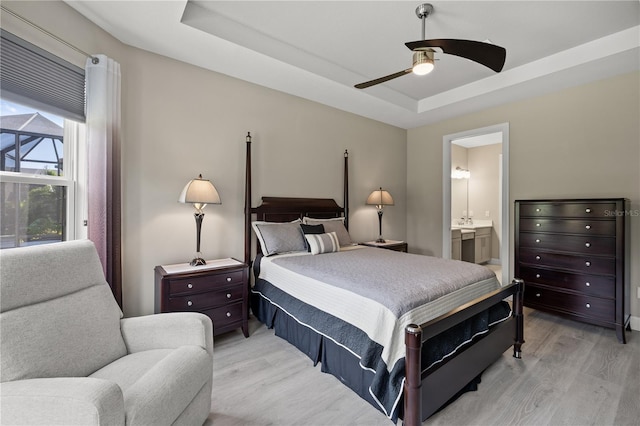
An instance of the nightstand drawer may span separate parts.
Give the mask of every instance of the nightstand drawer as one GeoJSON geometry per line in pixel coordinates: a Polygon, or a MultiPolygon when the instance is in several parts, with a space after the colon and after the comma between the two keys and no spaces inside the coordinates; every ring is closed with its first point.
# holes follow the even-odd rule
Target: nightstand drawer
{"type": "Polygon", "coordinates": [[[217,287],[224,285],[238,283],[236,284],[242,283],[244,274],[243,271],[232,271],[228,272],[218,273],[204,276],[198,276],[183,278],[171,278],[169,281],[169,292],[170,296],[181,294],[191,294],[200,292],[213,290],[217,287]]]}
{"type": "Polygon", "coordinates": [[[227,325],[238,322],[243,321],[242,312],[243,314],[242,303],[238,302],[239,303],[232,304],[217,308],[204,311],[204,313],[212,319],[214,326],[214,334],[216,334],[216,328],[221,329],[227,325]]]}
{"type": "Polygon", "coordinates": [[[242,300],[243,290],[242,286],[234,286],[223,290],[176,297],[170,297],[169,302],[169,308],[173,311],[182,311],[199,310],[217,306],[227,304],[236,300],[242,300]]]}

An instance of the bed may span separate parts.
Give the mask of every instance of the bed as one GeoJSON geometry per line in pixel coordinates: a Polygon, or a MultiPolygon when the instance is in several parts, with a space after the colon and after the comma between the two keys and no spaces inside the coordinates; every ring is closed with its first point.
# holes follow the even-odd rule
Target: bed
{"type": "Polygon", "coordinates": [[[322,371],[333,375],[394,422],[401,418],[406,426],[419,424],[464,391],[475,389],[482,372],[512,346],[515,358],[520,358],[523,335],[522,299],[525,283],[517,279],[505,287],[500,286],[492,272],[478,265],[351,244],[348,233],[348,153],[344,155],[344,207],[340,207],[333,199],[272,197],[262,197],[262,204],[251,207],[251,139],[247,136],[245,204],[245,261],[252,265],[255,279],[251,289],[251,308],[254,316],[321,366],[322,371]],[[256,234],[256,257],[252,257],[252,233],[256,234]]]}

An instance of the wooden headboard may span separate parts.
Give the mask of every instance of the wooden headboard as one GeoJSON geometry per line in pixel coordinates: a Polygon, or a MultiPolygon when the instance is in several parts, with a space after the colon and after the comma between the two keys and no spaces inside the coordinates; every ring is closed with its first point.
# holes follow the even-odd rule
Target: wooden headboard
{"type": "MultiPolygon", "coordinates": [[[[348,230],[348,153],[345,149],[344,156],[344,207],[340,207],[334,199],[320,198],[262,197],[262,203],[257,207],[251,207],[251,137],[249,132],[246,138],[246,169],[245,192],[245,252],[244,261],[251,266],[251,254],[252,232],[251,224],[253,215],[257,215],[255,220],[273,222],[286,222],[302,218],[306,216],[316,218],[334,218],[344,216],[344,223],[348,230]]],[[[258,244],[257,251],[261,249],[258,244]]]]}

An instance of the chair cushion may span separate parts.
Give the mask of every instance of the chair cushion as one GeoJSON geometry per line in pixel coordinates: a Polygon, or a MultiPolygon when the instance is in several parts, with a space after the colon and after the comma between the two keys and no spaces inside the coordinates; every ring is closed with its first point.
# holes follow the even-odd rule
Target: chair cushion
{"type": "Polygon", "coordinates": [[[73,294],[44,302],[15,309],[0,315],[0,347],[2,347],[2,356],[0,360],[1,382],[23,379],[55,377],[86,376],[126,354],[126,347],[120,331],[120,318],[121,312],[114,300],[110,288],[105,284],[84,289],[73,294]]]}
{"type": "Polygon", "coordinates": [[[184,410],[212,378],[212,364],[210,355],[202,347],[190,345],[172,349],[158,349],[134,353],[123,357],[95,372],[89,377],[115,381],[123,390],[127,424],[149,425],[154,424],[170,424],[181,415],[184,410]]]}
{"type": "Polygon", "coordinates": [[[122,314],[105,279],[102,267],[93,243],[87,240],[80,240],[36,246],[0,250],[0,344],[2,351],[0,362],[0,374],[2,382],[22,379],[55,377],[86,376],[126,354],[126,347],[120,331],[120,320],[122,314]]]}
{"type": "Polygon", "coordinates": [[[21,307],[53,299],[74,293],[82,289],[102,284],[107,285],[104,276],[104,272],[93,243],[87,240],[77,240],[58,243],[0,250],[0,283],[0,312],[4,312],[21,307]]]}

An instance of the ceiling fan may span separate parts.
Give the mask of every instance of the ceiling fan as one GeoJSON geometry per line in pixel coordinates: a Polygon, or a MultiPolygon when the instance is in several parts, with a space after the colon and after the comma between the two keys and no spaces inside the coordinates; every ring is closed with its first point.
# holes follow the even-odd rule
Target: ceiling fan
{"type": "Polygon", "coordinates": [[[413,53],[413,66],[402,71],[353,86],[361,90],[402,76],[412,72],[418,75],[426,75],[434,69],[434,48],[439,48],[444,53],[459,56],[479,63],[499,73],[503,68],[506,56],[506,50],[502,47],[490,43],[459,39],[425,39],[425,27],[426,19],[434,10],[433,6],[427,2],[416,7],[416,14],[422,21],[422,40],[404,43],[413,53]]]}

